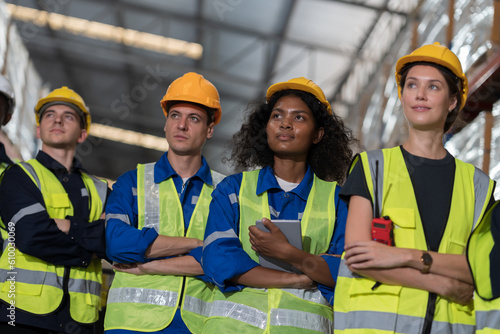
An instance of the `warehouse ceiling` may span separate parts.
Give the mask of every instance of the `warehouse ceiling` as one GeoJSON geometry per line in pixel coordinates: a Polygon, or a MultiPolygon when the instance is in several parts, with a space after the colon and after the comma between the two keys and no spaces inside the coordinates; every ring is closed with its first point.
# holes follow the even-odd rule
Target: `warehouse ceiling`
{"type": "MultiPolygon", "coordinates": [[[[215,129],[215,136],[205,145],[204,154],[212,168],[223,173],[231,172],[230,168],[222,163],[222,158],[227,155],[227,144],[240,126],[251,103],[263,98],[267,87],[273,83],[301,76],[309,77],[321,86],[330,100],[341,104],[340,95],[357,63],[371,61],[374,49],[387,47],[393,37],[383,34],[390,30],[395,35],[402,29],[418,1],[360,0],[332,0],[328,1],[308,0],[103,0],[22,0],[6,2],[13,8],[27,7],[38,10],[38,22],[13,16],[20,34],[41,77],[49,89],[67,85],[82,95],[91,111],[93,123],[163,137],[164,118],[159,102],[172,81],[187,72],[194,71],[202,74],[218,87],[222,104],[222,119],[215,129]],[[80,20],[65,26],[40,23],[46,12],[80,20]],[[160,36],[183,41],[180,45],[187,45],[190,50],[176,51],[169,47],[171,41],[160,36]],[[140,37],[138,43],[115,37],[125,31],[140,37]],[[81,29],[76,29],[86,21],[102,24],[96,28],[89,23],[81,29]],[[147,44],[145,32],[155,42],[147,44]],[[107,36],[104,32],[105,28],[111,31],[107,36]]],[[[87,170],[96,175],[114,179],[137,164],[158,160],[161,151],[92,136],[77,151],[87,170]]],[[[348,107],[339,105],[338,109],[348,113],[348,107]]]]}

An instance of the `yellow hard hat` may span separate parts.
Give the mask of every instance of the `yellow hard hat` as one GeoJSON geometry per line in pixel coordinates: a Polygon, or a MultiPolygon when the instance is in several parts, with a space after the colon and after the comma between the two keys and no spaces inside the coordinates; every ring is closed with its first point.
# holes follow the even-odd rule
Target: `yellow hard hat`
{"type": "Polygon", "coordinates": [[[201,75],[193,72],[188,72],[181,77],[173,81],[168,88],[161,102],[162,108],[166,117],[168,112],[167,107],[167,103],[171,101],[182,101],[196,103],[210,108],[215,109],[214,118],[214,124],[220,123],[221,115],[220,97],[215,86],[201,75]]]}
{"type": "Polygon", "coordinates": [[[454,73],[462,82],[462,98],[460,110],[464,107],[467,99],[468,87],[468,81],[466,75],[463,73],[461,64],[458,58],[451,50],[437,42],[423,46],[415,50],[410,54],[402,57],[397,61],[395,74],[399,97],[401,98],[401,89],[400,85],[401,73],[401,69],[407,64],[415,62],[424,62],[435,63],[448,69],[454,73]]]}
{"type": "Polygon", "coordinates": [[[303,77],[294,78],[287,81],[274,84],[268,88],[266,96],[266,101],[270,102],[269,101],[272,95],[279,91],[290,89],[304,91],[313,95],[327,108],[329,114],[332,114],[332,111],[330,103],[327,100],[324,93],[320,87],[315,83],[313,81],[303,77]]]}
{"type": "Polygon", "coordinates": [[[67,105],[75,109],[79,113],[82,118],[84,122],[85,129],[89,132],[91,122],[91,118],[89,110],[81,96],[71,89],[66,86],[51,91],[46,97],[40,99],[37,103],[35,107],[35,112],[37,125],[39,125],[40,120],[40,116],[45,109],[52,105],[60,104],[67,105]]]}

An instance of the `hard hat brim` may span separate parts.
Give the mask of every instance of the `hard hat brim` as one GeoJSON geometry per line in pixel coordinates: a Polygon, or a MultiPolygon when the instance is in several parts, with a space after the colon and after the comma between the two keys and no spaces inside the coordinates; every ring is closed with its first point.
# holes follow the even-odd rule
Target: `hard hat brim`
{"type": "Polygon", "coordinates": [[[270,98],[276,93],[280,91],[291,89],[292,90],[297,90],[306,92],[311,94],[317,98],[327,109],[330,114],[332,113],[331,107],[328,101],[323,102],[324,97],[318,95],[318,93],[311,87],[307,85],[299,83],[293,82],[280,82],[270,86],[267,91],[266,96],[266,101],[269,102],[270,98]]]}

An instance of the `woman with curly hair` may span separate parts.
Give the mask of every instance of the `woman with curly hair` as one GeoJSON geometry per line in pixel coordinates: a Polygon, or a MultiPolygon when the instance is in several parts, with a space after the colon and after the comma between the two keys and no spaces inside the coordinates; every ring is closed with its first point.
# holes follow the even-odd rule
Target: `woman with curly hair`
{"type": "Polygon", "coordinates": [[[253,111],[239,131],[233,138],[231,159],[237,168],[251,170],[225,178],[213,193],[205,236],[202,265],[206,274],[219,288],[214,290],[214,300],[210,314],[203,329],[203,333],[217,333],[222,328],[227,332],[257,333],[270,332],[305,333],[332,332],[332,317],[333,289],[344,244],[344,232],[347,209],[337,196],[340,189],[337,183],[341,182],[352,156],[350,145],[355,139],[339,117],[333,114],[322,90],[312,80],[297,78],[275,84],[268,89],[266,101],[253,111]],[[292,246],[272,220],[300,220],[302,238],[302,249],[292,246]],[[259,255],[281,261],[296,268],[296,272],[286,272],[259,265],[259,255]],[[260,219],[269,232],[261,231],[254,225],[260,219]]]}

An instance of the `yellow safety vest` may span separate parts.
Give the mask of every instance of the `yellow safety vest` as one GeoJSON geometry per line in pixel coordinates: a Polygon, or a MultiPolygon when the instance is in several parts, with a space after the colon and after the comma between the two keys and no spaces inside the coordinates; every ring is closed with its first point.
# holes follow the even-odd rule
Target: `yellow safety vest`
{"type": "MultiPolygon", "coordinates": [[[[180,296],[182,296],[181,315],[186,325],[191,332],[200,333],[204,321],[210,311],[213,286],[193,277],[158,275],[136,275],[120,272],[116,272],[108,297],[105,321],[105,330],[120,329],[148,332],[161,330],[170,324],[180,303],[180,296]]],[[[139,164],[137,168],[138,224],[138,229],[145,227],[153,227],[160,235],[187,237],[203,239],[205,230],[212,190],[212,186],[204,184],[200,194],[186,234],[184,226],[183,210],[173,180],[170,178],[158,184],[154,182],[154,163],[144,165],[139,164]]]]}
{"type": "MultiPolygon", "coordinates": [[[[38,315],[45,315],[56,311],[62,301],[64,292],[62,285],[65,273],[65,266],[52,264],[7,246],[0,259],[0,299],[9,304],[14,299],[16,308],[38,315]],[[14,277],[16,291],[12,294],[11,283],[11,277],[14,277]],[[13,254],[15,260],[14,269],[10,267],[13,254]]],[[[97,321],[100,308],[100,292],[102,277],[100,259],[93,259],[88,267],[69,267],[69,276],[68,289],[70,300],[70,314],[73,320],[80,323],[89,324],[97,321]]],[[[40,190],[44,199],[45,207],[40,204],[34,204],[20,211],[18,218],[14,217],[12,222],[7,223],[7,231],[15,240],[15,223],[24,216],[46,210],[52,219],[62,219],[73,214],[73,206],[63,186],[52,172],[34,159],[19,165],[30,177],[40,190]]],[[[90,206],[89,223],[99,219],[103,211],[108,184],[82,172],[82,178],[89,195],[90,206]]],[[[7,242],[11,241],[7,237],[7,242]]]]}
{"type": "MultiPolygon", "coordinates": [[[[4,242],[8,237],[8,235],[6,227],[3,223],[1,217],[0,218],[0,235],[2,243],[0,251],[0,255],[1,255],[3,248],[7,245],[6,241],[4,244],[4,242]]],[[[2,175],[5,170],[10,165],[5,162],[1,162],[0,165],[0,183],[1,181],[2,175]]],[[[14,162],[16,163],[21,162],[15,158],[14,162]]],[[[1,210],[1,206],[0,204],[0,208],[1,210]]]]}
{"type": "MultiPolygon", "coordinates": [[[[313,291],[301,289],[260,289],[247,287],[238,292],[223,293],[218,289],[214,289],[214,300],[210,317],[205,323],[203,333],[324,333],[332,333],[333,321],[332,307],[321,294],[318,290],[313,291]]],[[[329,182],[323,181],[315,176],[301,223],[302,230],[303,250],[317,255],[328,251],[335,227],[336,216],[335,197],[336,182],[329,182]]],[[[256,220],[266,217],[270,219],[270,212],[267,191],[257,196],[256,189],[259,174],[259,170],[248,172],[244,172],[239,195],[240,209],[240,219],[239,238],[245,251],[257,262],[259,257],[251,248],[248,235],[248,227],[255,224],[256,220]]]]}
{"type": "MultiPolygon", "coordinates": [[[[335,333],[422,333],[425,321],[429,292],[422,290],[395,285],[383,284],[372,290],[375,281],[352,273],[342,259],[335,294],[335,333]]],[[[395,244],[407,248],[427,250],[424,232],[411,180],[400,147],[380,150],[360,153],[360,158],[370,195],[374,199],[375,169],[378,161],[378,200],[382,216],[389,216],[395,225],[394,233],[395,244]]],[[[493,190],[493,183],[488,176],[473,166],[456,159],[456,168],[450,212],[446,226],[438,251],[442,253],[455,254],[464,254],[467,241],[474,227],[483,215],[493,190]]],[[[432,333],[473,333],[475,324],[473,303],[463,306],[437,295],[434,315],[431,329],[432,333]]]]}
{"type": "MultiPolygon", "coordinates": [[[[474,302],[476,314],[476,333],[500,333],[500,296],[493,294],[490,277],[491,266],[489,261],[491,252],[495,243],[491,233],[491,221],[493,210],[500,202],[496,202],[494,205],[486,214],[472,234],[468,244],[467,253],[469,263],[474,279],[476,291],[474,302]]],[[[500,270],[496,267],[495,270],[500,270]]]]}

